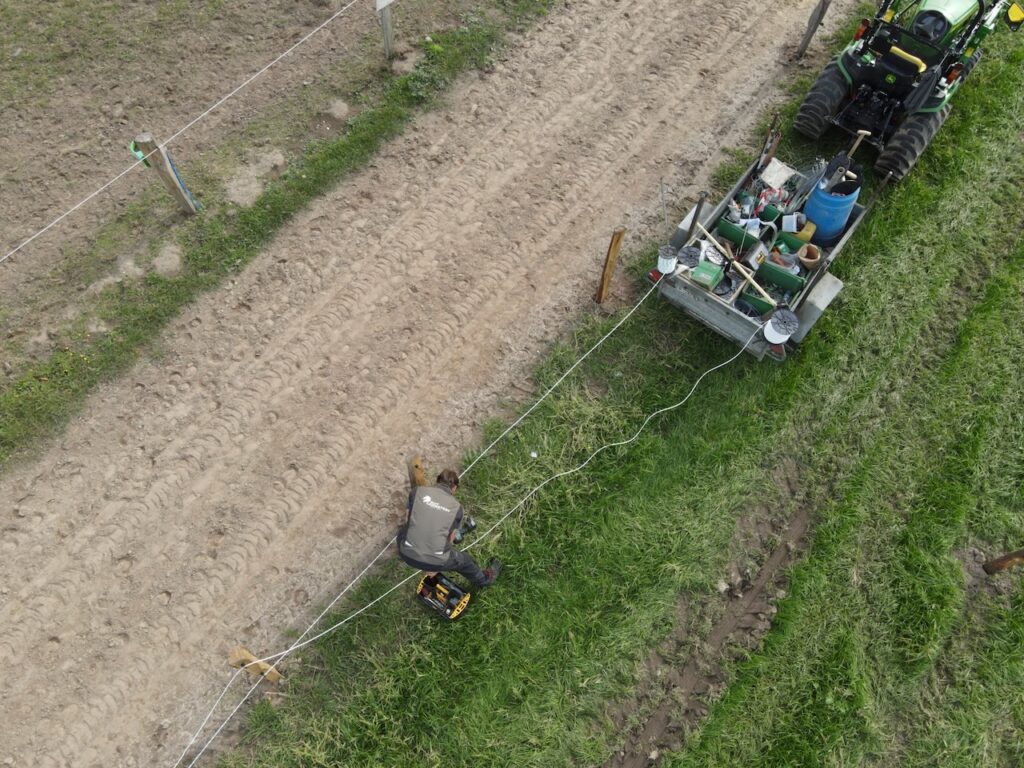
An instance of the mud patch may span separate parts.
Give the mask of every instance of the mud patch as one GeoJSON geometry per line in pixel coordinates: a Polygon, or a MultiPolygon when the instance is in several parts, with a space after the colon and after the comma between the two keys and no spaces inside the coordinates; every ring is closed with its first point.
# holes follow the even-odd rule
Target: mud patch
{"type": "MultiPolygon", "coordinates": [[[[408,74],[414,71],[417,65],[423,57],[422,51],[402,43],[395,45],[394,56],[390,63],[390,68],[392,72],[398,75],[408,74]]],[[[429,36],[426,42],[430,42],[429,36]]]]}
{"type": "MultiPolygon", "coordinates": [[[[688,733],[696,727],[725,688],[727,662],[743,658],[759,646],[772,625],[777,602],[786,595],[787,570],[803,547],[811,522],[811,505],[804,503],[791,503],[792,512],[788,519],[776,519],[764,508],[738,521],[736,550],[744,554],[729,564],[717,587],[718,596],[703,605],[696,605],[693,596],[682,596],[678,606],[674,632],[646,659],[646,678],[636,699],[611,716],[621,729],[640,720],[630,731],[623,747],[604,764],[612,768],[639,768],[657,764],[665,753],[680,750],[688,733]],[[700,614],[717,616],[705,638],[697,638],[692,628],[700,625],[700,614]]],[[[784,495],[794,500],[799,493],[796,462],[785,458],[771,474],[780,482],[784,495]]]]}
{"type": "Polygon", "coordinates": [[[225,194],[228,200],[241,206],[247,207],[255,203],[263,191],[266,180],[278,177],[286,165],[285,157],[281,151],[275,149],[260,155],[250,164],[239,170],[225,185],[225,194]]]}
{"type": "Polygon", "coordinates": [[[349,120],[355,113],[351,106],[342,99],[335,99],[321,112],[317,115],[313,126],[315,134],[318,138],[325,139],[332,138],[342,134],[349,120]]]}
{"type": "Polygon", "coordinates": [[[159,254],[153,261],[152,265],[155,272],[164,277],[173,277],[181,272],[183,255],[180,247],[172,243],[168,243],[163,246],[159,254]]]}
{"type": "Polygon", "coordinates": [[[960,561],[963,570],[965,587],[968,594],[975,594],[982,592],[993,597],[1010,595],[1013,590],[1020,572],[1024,569],[1020,566],[1012,566],[1004,570],[989,575],[983,568],[984,563],[1001,556],[1001,552],[994,552],[985,553],[980,544],[955,551],[953,555],[960,561]]]}

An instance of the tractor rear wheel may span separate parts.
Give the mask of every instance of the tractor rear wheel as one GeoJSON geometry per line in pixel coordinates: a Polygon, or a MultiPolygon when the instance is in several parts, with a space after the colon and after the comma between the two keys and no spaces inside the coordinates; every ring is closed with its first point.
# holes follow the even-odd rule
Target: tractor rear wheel
{"type": "Polygon", "coordinates": [[[914,166],[947,118],[952,106],[948,103],[936,112],[917,113],[906,118],[886,144],[884,150],[879,154],[874,167],[876,171],[884,176],[891,172],[893,181],[898,181],[904,178],[914,166]]]}
{"type": "Polygon", "coordinates": [[[849,90],[847,82],[835,61],[827,65],[807,94],[800,107],[794,122],[794,128],[808,138],[819,139],[828,126],[831,119],[838,111],[849,90]]]}

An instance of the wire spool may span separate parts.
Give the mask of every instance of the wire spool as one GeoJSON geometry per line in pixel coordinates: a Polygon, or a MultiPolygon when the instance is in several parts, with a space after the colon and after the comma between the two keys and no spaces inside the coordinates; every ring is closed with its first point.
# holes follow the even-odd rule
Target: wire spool
{"type": "Polygon", "coordinates": [[[733,276],[726,272],[719,283],[712,289],[713,294],[720,297],[729,295],[732,293],[735,286],[733,276]]]}
{"type": "Polygon", "coordinates": [[[781,306],[772,315],[769,321],[764,325],[764,337],[771,344],[784,344],[799,328],[799,320],[793,311],[781,306]]]}
{"type": "Polygon", "coordinates": [[[701,256],[701,247],[691,245],[680,248],[677,254],[677,259],[681,265],[689,269],[695,268],[699,263],[701,256]]]}
{"type": "Polygon", "coordinates": [[[658,251],[657,271],[664,275],[670,275],[675,272],[677,264],[677,254],[676,249],[667,244],[661,246],[658,251]]]}

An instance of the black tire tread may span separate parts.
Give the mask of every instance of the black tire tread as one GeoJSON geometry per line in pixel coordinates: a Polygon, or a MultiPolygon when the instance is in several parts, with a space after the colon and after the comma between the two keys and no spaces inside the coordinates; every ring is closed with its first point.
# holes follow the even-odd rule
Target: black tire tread
{"type": "Polygon", "coordinates": [[[825,67],[803,100],[794,121],[794,128],[803,135],[811,139],[819,139],[828,127],[831,119],[837,112],[839,107],[848,94],[848,84],[837,64],[834,60],[825,67]]]}
{"type": "Polygon", "coordinates": [[[907,117],[895,132],[879,155],[874,166],[877,173],[883,176],[891,172],[893,181],[899,181],[907,175],[927,148],[951,111],[951,106],[948,102],[938,112],[918,113],[907,117]]]}
{"type": "Polygon", "coordinates": [[[977,65],[981,58],[982,54],[982,51],[979,47],[968,60],[964,66],[962,76],[965,80],[977,65]]]}

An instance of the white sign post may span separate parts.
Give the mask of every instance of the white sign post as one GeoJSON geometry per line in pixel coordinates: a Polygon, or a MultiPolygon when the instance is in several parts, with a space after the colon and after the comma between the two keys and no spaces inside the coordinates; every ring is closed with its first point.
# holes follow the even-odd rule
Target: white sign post
{"type": "Polygon", "coordinates": [[[393,30],[391,12],[391,5],[394,0],[376,0],[376,8],[379,14],[384,38],[384,48],[386,59],[391,60],[393,53],[393,30]]]}

